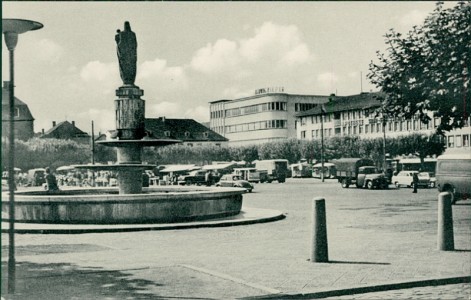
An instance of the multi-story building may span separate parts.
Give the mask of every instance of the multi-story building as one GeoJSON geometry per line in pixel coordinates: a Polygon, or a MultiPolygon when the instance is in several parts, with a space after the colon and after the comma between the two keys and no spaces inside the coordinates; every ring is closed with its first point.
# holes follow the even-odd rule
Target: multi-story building
{"type": "MultiPolygon", "coordinates": [[[[320,106],[307,111],[297,113],[298,122],[297,131],[297,137],[300,139],[312,140],[321,138],[321,127],[323,127],[324,133],[324,137],[341,136],[359,136],[363,138],[373,138],[382,137],[386,134],[387,137],[393,137],[415,133],[432,134],[440,122],[440,118],[434,118],[432,113],[430,113],[431,121],[426,124],[421,122],[418,117],[410,119],[392,118],[388,118],[386,122],[385,133],[383,129],[381,116],[376,115],[377,108],[380,107],[381,102],[374,97],[380,93],[362,93],[358,95],[346,96],[336,96],[322,107],[320,106]],[[321,115],[324,114],[323,124],[321,124],[321,115]]],[[[470,147],[470,136],[471,132],[470,121],[469,118],[465,127],[451,131],[446,134],[447,148],[464,147],[470,147]]]]}
{"type": "Polygon", "coordinates": [[[272,141],[290,138],[296,138],[296,113],[309,110],[328,101],[329,96],[303,95],[290,94],[284,93],[284,88],[268,88],[256,90],[255,95],[238,99],[230,100],[218,100],[210,102],[210,128],[214,131],[229,139],[229,145],[240,145],[259,144],[272,141]]]}
{"type": "MultiPolygon", "coordinates": [[[[14,100],[14,135],[16,139],[24,140],[28,140],[34,136],[34,119],[29,109],[28,105],[19,99],[15,97],[14,100]]],[[[9,85],[10,81],[4,81],[4,84],[2,88],[2,139],[6,139],[9,135],[10,130],[9,129],[10,125],[9,102],[10,92],[9,85]]]]}

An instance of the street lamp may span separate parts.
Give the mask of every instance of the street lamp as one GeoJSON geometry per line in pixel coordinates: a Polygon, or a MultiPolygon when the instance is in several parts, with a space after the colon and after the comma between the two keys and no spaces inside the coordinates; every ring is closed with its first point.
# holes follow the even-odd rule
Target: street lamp
{"type": "Polygon", "coordinates": [[[16,269],[15,262],[14,225],[15,218],[14,211],[14,193],[15,189],[14,174],[14,118],[15,114],[14,99],[14,53],[18,40],[18,35],[25,32],[39,29],[43,27],[41,23],[29,20],[15,19],[2,19],[2,31],[4,35],[4,39],[9,52],[9,69],[10,73],[9,96],[9,142],[8,165],[9,205],[9,247],[8,270],[8,293],[12,295],[15,291],[15,275],[16,269]]]}

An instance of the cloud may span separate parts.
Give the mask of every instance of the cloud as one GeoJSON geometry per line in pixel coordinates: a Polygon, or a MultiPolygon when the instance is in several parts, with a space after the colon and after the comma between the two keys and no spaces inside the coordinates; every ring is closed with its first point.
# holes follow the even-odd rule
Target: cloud
{"type": "Polygon", "coordinates": [[[157,83],[163,84],[168,87],[177,87],[179,88],[188,86],[188,81],[183,67],[171,67],[167,66],[167,62],[168,61],[156,58],[155,60],[151,61],[146,61],[141,64],[138,69],[137,79],[149,79],[158,81],[157,83]]]}
{"type": "Polygon", "coordinates": [[[320,74],[317,76],[317,80],[320,84],[325,85],[330,85],[335,84],[339,80],[338,76],[334,73],[330,72],[328,72],[320,74]]]}
{"type": "Polygon", "coordinates": [[[194,69],[203,73],[215,73],[229,69],[234,68],[238,63],[240,59],[237,48],[237,43],[235,42],[224,39],[220,39],[213,45],[209,43],[205,47],[198,50],[192,59],[191,65],[194,69]]]}
{"type": "Polygon", "coordinates": [[[426,17],[428,16],[429,12],[425,11],[415,10],[413,10],[403,16],[399,21],[402,26],[411,28],[411,30],[414,25],[422,25],[426,17]]]}
{"type": "Polygon", "coordinates": [[[48,39],[41,39],[37,44],[36,49],[37,49],[35,53],[40,60],[54,63],[59,61],[62,56],[64,52],[64,49],[60,45],[53,41],[48,39]]]}
{"type": "Polygon", "coordinates": [[[313,61],[314,57],[306,43],[303,41],[303,37],[296,25],[278,25],[271,22],[266,22],[259,27],[255,29],[252,37],[235,41],[224,39],[217,40],[214,44],[209,43],[204,47],[196,51],[190,64],[193,69],[200,72],[208,74],[229,71],[235,72],[234,75],[240,77],[247,74],[247,70],[257,65],[271,66],[275,65],[279,68],[285,68],[307,63],[313,61]]]}
{"type": "Polygon", "coordinates": [[[185,111],[184,116],[186,118],[193,119],[199,122],[208,122],[209,120],[209,107],[207,106],[196,106],[198,107],[191,108],[185,111]]]}
{"type": "Polygon", "coordinates": [[[236,99],[246,97],[254,94],[254,90],[253,89],[249,90],[240,90],[239,88],[235,87],[230,87],[225,89],[224,89],[222,94],[223,96],[223,98],[232,99],[236,99]]]}
{"type": "Polygon", "coordinates": [[[80,76],[84,81],[89,82],[97,81],[100,82],[112,81],[114,82],[116,78],[119,78],[118,70],[119,70],[117,63],[103,63],[99,61],[91,61],[86,64],[80,71],[80,76]]]}
{"type": "MultiPolygon", "coordinates": [[[[94,128],[95,134],[98,132],[105,132],[110,130],[114,130],[116,128],[115,119],[115,112],[111,109],[96,109],[92,108],[86,111],[78,113],[75,118],[76,123],[85,124],[91,124],[92,120],[94,123],[94,128]]],[[[81,130],[88,131],[87,129],[83,129],[81,130]]]]}
{"type": "Polygon", "coordinates": [[[177,103],[164,101],[157,104],[146,106],[146,117],[149,118],[155,118],[164,116],[170,118],[182,118],[183,116],[183,110],[181,106],[182,105],[177,104],[177,103]]]}
{"type": "Polygon", "coordinates": [[[146,116],[148,118],[155,118],[164,116],[168,118],[185,118],[194,119],[200,122],[205,122],[209,121],[209,106],[199,106],[188,108],[187,106],[183,107],[182,104],[171,102],[164,101],[147,107],[146,116]]]}

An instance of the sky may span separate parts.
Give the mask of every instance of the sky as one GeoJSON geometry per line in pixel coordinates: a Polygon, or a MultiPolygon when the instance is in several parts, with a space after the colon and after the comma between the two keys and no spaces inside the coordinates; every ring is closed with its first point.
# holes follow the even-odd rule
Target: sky
{"type": "MultiPolygon", "coordinates": [[[[341,96],[378,90],[366,78],[370,62],[376,60],[376,51],[385,51],[384,34],[391,28],[405,34],[415,25],[420,25],[435,6],[435,2],[345,2],[339,1],[317,2],[108,2],[14,2],[2,1],[2,18],[14,18],[38,21],[44,25],[42,29],[21,34],[15,53],[15,96],[27,103],[35,120],[35,132],[51,129],[53,121],[75,121],[77,127],[90,134],[92,120],[96,133],[115,129],[114,105],[115,91],[121,84],[114,36],[117,29],[124,29],[124,21],[129,21],[137,37],[138,55],[136,85],[143,89],[147,118],[191,118],[201,122],[209,122],[209,102],[222,99],[235,99],[252,95],[256,89],[282,86],[287,94],[328,95],[333,92],[341,96]]],[[[2,41],[2,81],[9,80],[8,50],[2,41]]]]}

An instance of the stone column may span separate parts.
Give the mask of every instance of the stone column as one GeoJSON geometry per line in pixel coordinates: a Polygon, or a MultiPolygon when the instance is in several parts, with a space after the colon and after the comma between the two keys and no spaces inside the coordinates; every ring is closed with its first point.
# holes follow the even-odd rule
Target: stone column
{"type": "MultiPolygon", "coordinates": [[[[118,99],[115,100],[116,126],[118,133],[118,138],[122,141],[130,140],[129,144],[123,144],[117,148],[117,154],[118,164],[133,164],[140,165],[142,161],[141,155],[142,153],[142,145],[134,141],[141,140],[145,134],[144,120],[145,122],[145,101],[139,98],[143,95],[143,91],[136,86],[132,85],[126,85],[119,88],[116,92],[118,99]]],[[[125,166],[118,171],[119,194],[136,194],[142,192],[142,168],[125,166]]]]}

